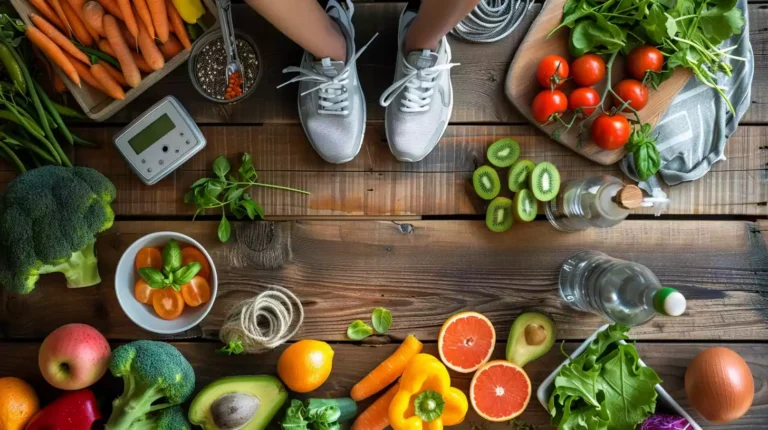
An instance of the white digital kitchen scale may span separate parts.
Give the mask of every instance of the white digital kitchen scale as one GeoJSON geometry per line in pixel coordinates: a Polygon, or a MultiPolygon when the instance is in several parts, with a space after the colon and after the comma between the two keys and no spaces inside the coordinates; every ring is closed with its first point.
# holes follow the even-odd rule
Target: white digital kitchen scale
{"type": "Polygon", "coordinates": [[[146,185],[153,185],[176,169],[206,146],[206,139],[189,114],[173,96],[166,96],[134,120],[113,138],[113,142],[133,170],[146,185]]]}

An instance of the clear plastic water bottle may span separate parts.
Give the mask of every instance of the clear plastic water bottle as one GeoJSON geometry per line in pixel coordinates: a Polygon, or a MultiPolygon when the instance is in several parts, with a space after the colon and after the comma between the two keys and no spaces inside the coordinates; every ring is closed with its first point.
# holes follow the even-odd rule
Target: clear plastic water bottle
{"type": "Polygon", "coordinates": [[[634,326],[646,323],[659,314],[670,316],[680,316],[686,309],[686,300],[682,294],[675,289],[661,286],[655,275],[646,267],[640,264],[611,257],[601,252],[593,251],[582,251],[571,256],[562,264],[559,279],[560,296],[572,307],[581,311],[594,313],[620,324],[634,326]]]}
{"type": "Polygon", "coordinates": [[[626,185],[616,177],[606,175],[604,176],[595,176],[577,180],[568,181],[561,187],[561,191],[557,197],[544,206],[547,217],[553,226],[560,230],[569,232],[583,230],[590,228],[605,228],[612,227],[625,220],[633,208],[658,206],[658,215],[668,202],[666,198],[662,199],[651,197],[644,197],[642,191],[636,185],[626,185]]]}

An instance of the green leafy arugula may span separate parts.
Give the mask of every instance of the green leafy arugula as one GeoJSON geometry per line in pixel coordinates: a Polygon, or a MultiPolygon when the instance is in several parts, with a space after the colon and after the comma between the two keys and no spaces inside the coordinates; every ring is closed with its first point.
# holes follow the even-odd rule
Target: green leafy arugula
{"type": "Polygon", "coordinates": [[[286,411],[285,416],[281,424],[282,430],[340,430],[340,425],[338,421],[341,417],[341,411],[338,406],[330,405],[326,405],[315,407],[310,403],[307,407],[302,401],[294,399],[286,411]]]}
{"type": "Polygon", "coordinates": [[[661,379],[651,368],[640,365],[638,354],[634,345],[620,342],[626,339],[629,328],[621,325],[612,325],[607,329],[601,332],[582,354],[561,368],[555,380],[555,389],[549,400],[549,408],[552,424],[561,430],[608,430],[633,430],[655,411],[657,395],[654,386],[661,383],[661,379]]]}

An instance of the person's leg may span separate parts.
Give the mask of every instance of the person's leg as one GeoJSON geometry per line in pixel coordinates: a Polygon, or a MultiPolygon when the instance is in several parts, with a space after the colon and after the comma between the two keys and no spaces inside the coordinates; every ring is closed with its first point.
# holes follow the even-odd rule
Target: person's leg
{"type": "Polygon", "coordinates": [[[421,5],[418,10],[418,14],[411,24],[405,39],[405,53],[423,49],[436,50],[442,38],[462,20],[478,4],[480,0],[421,0],[421,5]]]}
{"type": "Polygon", "coordinates": [[[248,4],[280,31],[315,57],[319,59],[324,58],[340,61],[346,61],[347,46],[345,38],[337,24],[331,19],[317,0],[247,0],[248,4]]]}

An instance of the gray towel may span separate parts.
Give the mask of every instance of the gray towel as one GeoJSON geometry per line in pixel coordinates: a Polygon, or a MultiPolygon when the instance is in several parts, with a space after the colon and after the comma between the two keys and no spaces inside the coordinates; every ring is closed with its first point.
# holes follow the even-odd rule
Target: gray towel
{"type": "MultiPolygon", "coordinates": [[[[671,186],[686,181],[693,181],[705,175],[715,162],[725,159],[724,152],[727,140],[734,131],[750,104],[750,92],[754,69],[754,58],[749,38],[748,9],[747,0],[739,0],[737,5],[743,12],[746,23],[741,33],[724,42],[722,47],[739,46],[730,53],[735,56],[746,58],[748,61],[730,60],[733,70],[731,78],[719,73],[717,77],[717,84],[728,88],[726,94],[735,109],[734,113],[728,112],[726,104],[715,90],[704,85],[693,75],[676,97],[657,125],[654,132],[658,134],[657,145],[660,152],[662,161],[659,173],[664,181],[671,186]]],[[[637,180],[631,154],[622,159],[620,167],[630,177],[637,180]]],[[[658,189],[659,185],[655,178],[650,178],[648,183],[640,183],[641,187],[652,194],[652,189],[658,189]]]]}

